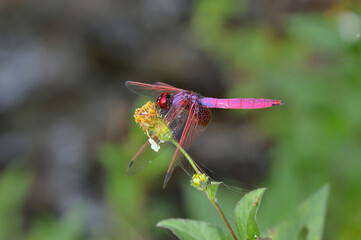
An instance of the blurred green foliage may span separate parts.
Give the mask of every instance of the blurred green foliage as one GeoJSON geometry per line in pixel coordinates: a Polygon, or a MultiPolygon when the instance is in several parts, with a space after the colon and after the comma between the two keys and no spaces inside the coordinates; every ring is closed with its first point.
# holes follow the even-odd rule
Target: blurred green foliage
{"type": "Polygon", "coordinates": [[[360,40],[352,44],[342,40],[339,33],[340,27],[337,21],[339,12],[335,11],[293,14],[284,17],[283,34],[279,34],[266,25],[227,27],[228,21],[237,14],[241,13],[246,2],[232,0],[211,2],[202,0],[197,2],[194,13],[193,26],[194,32],[200,44],[217,58],[230,73],[230,81],[232,85],[229,97],[268,96],[284,100],[286,105],[272,111],[264,111],[252,119],[260,130],[267,133],[273,139],[275,144],[272,150],[272,168],[265,184],[268,188],[263,206],[260,210],[260,219],[264,226],[271,226],[289,213],[300,200],[326,182],[331,183],[331,192],[325,239],[357,239],[361,237],[361,209],[358,205],[361,201],[361,160],[361,130],[359,126],[361,118],[361,91],[361,45],[360,40]]]}
{"type": "Polygon", "coordinates": [[[330,186],[326,185],[312,195],[299,206],[297,208],[286,220],[276,226],[272,231],[272,237],[274,240],[281,239],[287,240],[290,239],[300,239],[315,240],[322,239],[325,221],[327,200],[329,192],[329,187],[330,186]]]}
{"type": "Polygon", "coordinates": [[[54,216],[50,216],[46,215],[37,217],[32,224],[31,228],[26,239],[31,240],[44,240],[48,239],[59,240],[65,240],[82,239],[83,233],[85,226],[85,222],[88,216],[86,214],[84,210],[81,206],[74,206],[66,212],[66,214],[59,219],[54,216]]]}
{"type": "MultiPolygon", "coordinates": [[[[24,239],[33,240],[52,239],[57,240],[90,239],[94,240],[119,239],[160,239],[163,232],[153,230],[157,222],[165,218],[178,215],[178,208],[164,200],[165,198],[157,195],[157,191],[164,191],[161,187],[164,175],[168,166],[170,153],[166,150],[174,150],[166,148],[161,155],[157,154],[151,167],[144,169],[141,174],[130,176],[126,175],[127,166],[130,160],[147,139],[143,131],[131,120],[127,138],[119,144],[106,144],[99,150],[99,160],[105,171],[105,200],[109,208],[110,219],[104,219],[110,223],[106,228],[107,234],[98,238],[88,238],[84,236],[90,216],[86,211],[86,207],[80,203],[76,204],[59,217],[47,211],[39,213],[33,218],[27,231],[24,231],[24,216],[23,209],[27,195],[31,187],[33,177],[30,169],[24,166],[10,166],[1,173],[0,178],[0,240],[12,240],[24,239]],[[158,186],[155,193],[151,193],[152,186],[158,186]]],[[[145,102],[142,97],[135,106],[140,106],[145,102]]],[[[105,228],[99,231],[104,232],[105,228]]]]}
{"type": "Polygon", "coordinates": [[[84,224],[86,215],[82,208],[78,206],[75,206],[71,209],[60,219],[47,213],[42,216],[38,215],[32,223],[28,232],[24,232],[24,218],[23,207],[33,179],[31,172],[27,167],[18,165],[20,166],[10,166],[1,174],[0,179],[0,240],[16,240],[25,239],[32,240],[53,239],[65,240],[80,239],[83,234],[84,224]]]}
{"type": "Polygon", "coordinates": [[[17,167],[13,167],[3,172],[0,177],[0,239],[10,239],[22,239],[22,230],[23,219],[21,213],[21,209],[24,203],[24,200],[28,191],[30,185],[32,181],[32,177],[27,169],[17,167]]]}
{"type": "Polygon", "coordinates": [[[327,184],[306,200],[285,220],[270,231],[261,234],[256,218],[257,212],[260,205],[265,188],[256,189],[243,196],[234,209],[234,219],[237,226],[237,236],[232,237],[231,232],[227,232],[218,225],[210,224],[209,222],[186,219],[165,219],[158,223],[157,226],[169,229],[182,240],[193,239],[205,239],[209,240],[228,239],[232,239],[239,238],[240,240],[261,239],[287,240],[298,239],[318,240],[322,238],[323,229],[325,220],[327,199],[329,191],[329,187],[327,184]]]}

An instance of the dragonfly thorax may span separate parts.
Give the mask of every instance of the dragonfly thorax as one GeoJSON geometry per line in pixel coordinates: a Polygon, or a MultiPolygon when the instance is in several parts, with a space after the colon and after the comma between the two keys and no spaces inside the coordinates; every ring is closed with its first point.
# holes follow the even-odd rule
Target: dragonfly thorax
{"type": "Polygon", "coordinates": [[[203,105],[202,104],[199,100],[200,96],[197,94],[193,92],[188,91],[184,91],[175,95],[173,99],[173,104],[183,106],[184,109],[191,111],[190,115],[194,114],[195,119],[200,126],[205,127],[207,126],[211,119],[211,113],[209,109],[203,105]]]}
{"type": "Polygon", "coordinates": [[[184,91],[175,95],[174,100],[177,101],[181,102],[183,106],[187,109],[188,109],[192,106],[197,108],[198,110],[199,101],[199,97],[196,93],[188,91],[184,91]]]}

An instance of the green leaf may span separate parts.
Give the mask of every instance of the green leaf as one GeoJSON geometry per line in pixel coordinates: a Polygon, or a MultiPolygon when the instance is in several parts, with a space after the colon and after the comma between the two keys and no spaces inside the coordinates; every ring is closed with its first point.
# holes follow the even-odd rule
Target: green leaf
{"type": "Polygon", "coordinates": [[[256,222],[256,214],[263,194],[266,188],[261,188],[253,191],[245,195],[237,204],[235,210],[235,219],[238,232],[239,235],[242,240],[251,239],[255,239],[260,236],[259,228],[256,222]]]}
{"type": "Polygon", "coordinates": [[[212,182],[212,183],[208,185],[205,188],[204,186],[204,191],[211,202],[214,204],[216,200],[216,194],[220,184],[222,183],[220,182],[212,182]]]}
{"type": "Polygon", "coordinates": [[[232,238],[231,234],[224,230],[224,229],[209,223],[205,222],[192,220],[182,219],[166,219],[158,222],[157,227],[161,227],[166,228],[172,231],[179,239],[186,240],[214,240],[218,239],[223,240],[227,240],[227,239],[231,240],[232,238]]]}
{"type": "Polygon", "coordinates": [[[274,240],[286,240],[299,239],[300,234],[304,234],[305,229],[307,237],[303,239],[312,240],[317,240],[321,239],[322,235],[326,211],[326,207],[327,199],[329,191],[329,186],[325,184],[322,188],[312,195],[304,202],[298,207],[294,214],[289,217],[287,221],[283,222],[275,227],[272,234],[274,240]]]}

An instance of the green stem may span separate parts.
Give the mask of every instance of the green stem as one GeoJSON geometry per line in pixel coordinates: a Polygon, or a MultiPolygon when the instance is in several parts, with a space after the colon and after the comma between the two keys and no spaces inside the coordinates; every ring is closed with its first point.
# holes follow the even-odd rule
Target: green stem
{"type": "Polygon", "coordinates": [[[200,173],[199,169],[197,167],[194,162],[185,150],[172,138],[171,137],[170,142],[173,144],[178,148],[179,148],[179,149],[186,158],[193,168],[197,174],[200,173]]]}
{"type": "Polygon", "coordinates": [[[223,212],[217,202],[215,200],[210,202],[212,202],[212,203],[215,207],[221,216],[222,218],[225,222],[228,228],[231,233],[234,240],[237,240],[237,238],[231,227],[231,226],[225,216],[223,212]]]}
{"type": "MultiPolygon", "coordinates": [[[[203,190],[208,196],[208,197],[211,202],[215,207],[219,213],[226,224],[228,228],[231,233],[234,240],[237,240],[237,238],[234,232],[224,214],[217,202],[217,201],[214,196],[210,196],[210,195],[206,193],[208,192],[203,190]]],[[[199,174],[201,173],[197,167],[196,166],[194,162],[185,150],[172,138],[169,141],[173,144],[179,149],[189,162],[197,174],[199,174]]]]}

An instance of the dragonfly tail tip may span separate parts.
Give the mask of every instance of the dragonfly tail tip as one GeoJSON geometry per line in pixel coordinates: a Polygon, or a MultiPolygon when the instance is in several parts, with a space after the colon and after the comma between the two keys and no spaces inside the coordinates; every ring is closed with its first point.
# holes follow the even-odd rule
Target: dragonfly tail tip
{"type": "Polygon", "coordinates": [[[277,106],[284,105],[284,101],[280,100],[274,100],[274,103],[272,103],[272,106],[277,106]]]}

